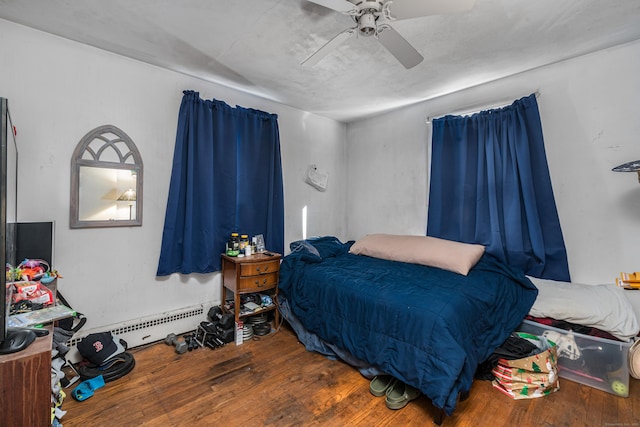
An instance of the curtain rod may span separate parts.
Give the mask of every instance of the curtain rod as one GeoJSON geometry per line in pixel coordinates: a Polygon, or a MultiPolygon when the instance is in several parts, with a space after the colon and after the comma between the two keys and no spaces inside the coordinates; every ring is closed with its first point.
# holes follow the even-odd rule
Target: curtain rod
{"type": "MultiPolygon", "coordinates": [[[[512,104],[516,100],[528,95],[524,95],[524,96],[507,98],[500,101],[496,101],[489,103],[484,103],[467,106],[458,108],[451,112],[441,113],[436,115],[432,115],[428,116],[426,120],[426,124],[431,124],[432,120],[436,118],[442,117],[448,115],[468,115],[476,113],[484,110],[498,108],[506,106],[512,104]]],[[[540,94],[539,90],[535,90],[534,95],[535,93],[536,98],[539,98],[540,94]]]]}

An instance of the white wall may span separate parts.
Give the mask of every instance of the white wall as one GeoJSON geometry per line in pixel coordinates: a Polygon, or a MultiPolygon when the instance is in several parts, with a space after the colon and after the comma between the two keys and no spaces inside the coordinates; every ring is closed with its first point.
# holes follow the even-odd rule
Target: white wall
{"type": "Polygon", "coordinates": [[[348,235],[352,240],[373,232],[391,232],[423,234],[426,228],[428,166],[427,149],[430,130],[424,121],[428,117],[509,98],[515,99],[540,90],[538,100],[552,182],[567,249],[572,280],[585,283],[611,283],[620,271],[637,271],[640,267],[637,244],[640,237],[640,186],[636,174],[611,172],[612,167],[640,158],[640,122],[638,114],[640,110],[640,41],[534,70],[470,89],[411,106],[385,115],[349,124],[347,131],[348,175],[348,235]]]}
{"type": "Polygon", "coordinates": [[[206,302],[219,304],[220,286],[219,274],[155,277],[157,268],[172,161],[178,112],[183,90],[196,90],[205,99],[215,98],[228,103],[278,114],[285,190],[285,244],[301,237],[301,208],[309,205],[309,234],[330,233],[342,238],[346,232],[346,188],[338,184],[346,180],[345,148],[346,128],[345,124],[197,79],[132,60],[0,20],[0,96],[8,98],[12,118],[17,127],[20,155],[18,220],[23,221],[56,220],[55,268],[65,277],[59,281],[59,288],[73,307],[86,315],[89,321],[82,331],[92,330],[206,302]],[[93,128],[106,124],[115,125],[128,134],[140,150],[144,164],[144,209],[143,227],[69,230],[70,174],[71,156],[80,139],[93,128]],[[329,189],[322,194],[304,183],[304,174],[309,163],[315,163],[330,173],[329,189]]]}

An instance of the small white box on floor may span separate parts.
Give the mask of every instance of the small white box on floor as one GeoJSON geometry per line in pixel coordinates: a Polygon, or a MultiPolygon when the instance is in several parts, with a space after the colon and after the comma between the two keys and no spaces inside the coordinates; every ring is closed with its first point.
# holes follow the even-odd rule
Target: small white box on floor
{"type": "Polygon", "coordinates": [[[243,322],[239,321],[240,322],[235,322],[235,341],[236,345],[240,345],[243,344],[243,322]]]}

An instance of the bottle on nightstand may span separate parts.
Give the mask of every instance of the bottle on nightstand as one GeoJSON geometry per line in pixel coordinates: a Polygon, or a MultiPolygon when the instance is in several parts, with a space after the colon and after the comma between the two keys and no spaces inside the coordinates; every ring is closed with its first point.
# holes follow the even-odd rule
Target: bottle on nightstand
{"type": "Polygon", "coordinates": [[[233,233],[231,233],[231,236],[227,243],[226,251],[226,255],[235,257],[239,255],[239,249],[240,243],[237,231],[233,233]]]}

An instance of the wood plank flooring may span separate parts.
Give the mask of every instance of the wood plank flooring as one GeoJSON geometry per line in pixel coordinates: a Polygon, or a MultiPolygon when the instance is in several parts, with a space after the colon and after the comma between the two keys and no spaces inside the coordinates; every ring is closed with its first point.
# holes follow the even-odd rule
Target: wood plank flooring
{"type": "MultiPolygon", "coordinates": [[[[118,426],[376,426],[430,426],[438,412],[424,395],[403,409],[394,411],[386,408],[383,398],[377,398],[368,393],[369,381],[349,365],[307,351],[286,324],[277,333],[237,346],[233,343],[216,350],[205,348],[179,355],[162,342],[133,350],[137,365],[129,375],[107,384],[86,401],[78,402],[71,397],[71,387],[61,408],[68,413],[60,420],[65,427],[118,426]]],[[[623,398],[560,378],[560,391],[542,398],[514,401],[496,390],[486,381],[476,381],[467,400],[459,403],[455,413],[444,419],[443,426],[496,427],[504,426],[589,427],[640,426],[640,380],[631,379],[629,398],[623,398]]]]}

